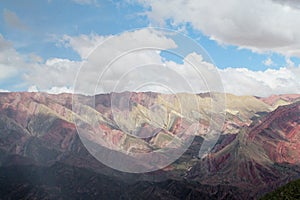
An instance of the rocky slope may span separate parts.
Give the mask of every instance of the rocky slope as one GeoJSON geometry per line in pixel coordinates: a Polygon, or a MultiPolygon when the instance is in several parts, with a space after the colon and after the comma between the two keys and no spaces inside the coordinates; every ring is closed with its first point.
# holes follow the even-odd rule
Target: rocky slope
{"type": "MultiPolygon", "coordinates": [[[[265,193],[291,180],[298,178],[300,174],[299,160],[300,126],[300,95],[285,95],[262,98],[248,96],[240,97],[228,94],[226,98],[226,113],[222,134],[210,154],[200,159],[197,156],[207,126],[209,126],[211,116],[210,107],[211,96],[207,94],[197,95],[198,108],[193,107],[190,96],[186,93],[179,97],[185,102],[188,112],[184,113],[180,111],[175,96],[152,93],[129,93],[97,95],[94,100],[94,107],[84,106],[85,112],[99,121],[99,127],[106,136],[106,142],[114,146],[120,147],[128,151],[144,151],[166,145],[169,140],[180,135],[180,131],[192,121],[201,125],[191,146],[176,162],[161,170],[149,173],[139,174],[131,174],[119,172],[105,166],[90,155],[85,148],[78,136],[74,120],[84,121],[87,125],[92,124],[87,117],[77,115],[72,109],[72,95],[68,94],[52,95],[41,93],[0,93],[0,194],[5,200],[19,197],[52,199],[73,197],[80,199],[86,198],[97,199],[141,199],[146,196],[150,199],[199,199],[200,197],[210,199],[255,199],[265,193]],[[131,135],[144,136],[154,132],[156,127],[161,127],[160,131],[150,139],[137,139],[142,145],[136,146],[137,140],[131,135]],[[122,100],[130,98],[130,105],[122,100]],[[140,128],[138,132],[131,132],[135,128],[140,128]]],[[[88,102],[88,97],[80,96],[83,102],[88,102]]]]}
{"type": "Polygon", "coordinates": [[[209,155],[204,161],[195,165],[190,172],[191,179],[199,180],[203,183],[215,185],[221,182],[226,183],[240,188],[251,189],[249,195],[254,198],[292,179],[299,177],[300,173],[299,163],[300,161],[299,147],[300,141],[299,134],[300,136],[300,102],[296,102],[289,105],[282,106],[253,122],[250,126],[242,128],[240,132],[234,140],[222,149],[209,155]],[[205,168],[209,169],[207,173],[198,174],[206,169],[205,168]]]}

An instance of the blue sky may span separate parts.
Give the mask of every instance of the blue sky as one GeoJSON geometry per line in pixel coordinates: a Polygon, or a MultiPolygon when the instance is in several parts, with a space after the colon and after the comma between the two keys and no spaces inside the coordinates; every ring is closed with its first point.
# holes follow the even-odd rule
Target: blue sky
{"type": "MultiPolygon", "coordinates": [[[[193,39],[205,49],[219,69],[224,70],[234,68],[243,68],[254,72],[258,71],[275,70],[291,65],[298,70],[300,62],[299,54],[296,49],[298,44],[284,43],[287,41],[275,27],[274,32],[269,32],[262,29],[261,34],[266,36],[266,38],[255,35],[243,36],[244,29],[237,20],[237,16],[224,15],[230,21],[235,23],[236,31],[227,33],[226,23],[221,29],[225,30],[223,35],[222,30],[218,31],[217,23],[214,30],[208,25],[217,22],[218,14],[210,16],[206,22],[197,23],[204,17],[199,13],[199,20],[194,20],[198,15],[196,11],[204,8],[195,6],[195,11],[191,11],[194,15],[189,16],[189,10],[193,5],[187,7],[183,6],[176,11],[160,11],[169,7],[165,0],[158,3],[154,1],[124,1],[68,0],[31,0],[25,1],[11,0],[0,2],[0,32],[3,41],[7,42],[11,45],[5,48],[14,50],[14,55],[19,55],[25,64],[34,65],[46,63],[49,59],[64,59],[79,63],[82,59],[72,45],[65,45],[62,41],[63,36],[76,37],[87,35],[107,36],[119,34],[128,30],[152,26],[158,26],[174,30],[180,31],[193,39]],[[274,43],[279,45],[272,45],[272,40],[268,44],[260,41],[269,41],[269,37],[274,39],[274,43]],[[227,36],[233,33],[237,34],[233,36],[227,36]]],[[[30,65],[23,69],[19,65],[13,73],[0,77],[0,89],[12,91],[25,91],[32,85],[38,86],[40,83],[28,82],[24,76],[30,70],[30,65]]],[[[297,16],[300,12],[292,4],[276,3],[270,0],[268,6],[284,11],[289,8],[293,10],[290,17],[297,16]]],[[[245,18],[245,26],[249,23],[249,32],[256,28],[260,30],[260,25],[253,22],[247,22],[252,19],[245,18]]],[[[3,70],[15,67],[13,62],[8,64],[0,60],[3,70]]],[[[176,0],[171,3],[175,9],[181,2],[176,0]]],[[[295,35],[299,32],[291,28],[287,31],[295,35]]],[[[289,14],[287,16],[278,26],[284,26],[289,14]]],[[[272,19],[272,13],[265,17],[265,19],[272,19]]],[[[299,20],[289,26],[297,26],[299,20]]],[[[259,1],[254,1],[257,7],[259,8],[259,1]]],[[[242,5],[236,4],[236,11],[242,5]]],[[[224,12],[220,5],[219,13],[224,12]]],[[[294,38],[297,43],[299,38],[294,38]]],[[[2,56],[8,56],[7,52],[2,56]]],[[[196,5],[201,4],[194,1],[196,5]]],[[[240,10],[246,9],[241,7],[240,10]]]]}

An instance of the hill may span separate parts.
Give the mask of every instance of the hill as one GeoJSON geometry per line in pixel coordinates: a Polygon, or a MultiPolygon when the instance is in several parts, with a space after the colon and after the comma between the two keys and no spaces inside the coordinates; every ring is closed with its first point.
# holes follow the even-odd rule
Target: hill
{"type": "Polygon", "coordinates": [[[219,123],[218,118],[209,119],[216,114],[210,109],[211,95],[201,94],[194,96],[184,94],[180,97],[186,106],[187,112],[179,112],[180,107],[173,95],[150,93],[97,94],[90,105],[90,97],[78,96],[83,104],[79,105],[85,115],[80,115],[72,109],[72,95],[68,94],[53,95],[42,93],[0,93],[0,194],[7,199],[15,198],[19,195],[41,199],[54,199],[71,197],[113,199],[117,193],[119,197],[140,199],[146,196],[150,199],[197,199],[201,198],[214,199],[255,199],[293,180],[299,179],[300,173],[300,150],[300,95],[287,95],[269,99],[247,96],[238,96],[227,94],[224,121],[219,139],[209,153],[199,158],[199,149],[206,135],[206,128],[211,123],[219,123]],[[87,150],[78,134],[78,127],[73,121],[82,122],[86,130],[92,130],[94,119],[101,134],[88,133],[89,141],[122,151],[124,156],[130,156],[137,152],[145,152],[168,145],[168,141],[181,141],[180,135],[187,125],[197,124],[203,128],[195,132],[193,141],[185,153],[173,163],[159,170],[148,173],[135,174],[116,171],[95,159],[87,150]],[[199,103],[196,109],[190,97],[196,98],[199,103]],[[124,100],[123,96],[130,99],[130,104],[124,100]]]}

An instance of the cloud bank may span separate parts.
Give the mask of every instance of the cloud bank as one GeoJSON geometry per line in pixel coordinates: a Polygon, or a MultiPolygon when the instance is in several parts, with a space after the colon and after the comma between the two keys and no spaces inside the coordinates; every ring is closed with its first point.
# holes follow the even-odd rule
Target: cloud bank
{"type": "Polygon", "coordinates": [[[182,1],[184,0],[162,0],[158,1],[154,0],[136,0],[149,10],[145,14],[151,19],[153,24],[164,24],[168,19],[175,26],[184,25],[188,23],[195,29],[199,30],[207,36],[221,44],[228,44],[237,46],[240,48],[245,48],[250,49],[256,52],[276,52],[288,57],[293,56],[300,56],[300,3],[295,0],[290,0],[286,1],[280,0],[229,0],[220,2],[219,0],[203,0],[200,2],[196,0],[182,1]]]}
{"type": "MultiPolygon", "coordinates": [[[[159,32],[143,30],[138,30],[133,32],[127,32],[120,35],[116,36],[115,42],[110,44],[104,51],[95,51],[88,57],[92,49],[109,37],[95,34],[74,36],[76,37],[65,35],[59,42],[64,44],[66,48],[71,48],[80,55],[83,61],[73,61],[68,59],[54,58],[43,61],[38,57],[31,55],[24,56],[17,52],[11,43],[0,36],[0,63],[1,72],[0,81],[4,82],[7,79],[15,77],[21,77],[29,89],[29,91],[46,91],[50,93],[54,93],[73,92],[73,86],[78,71],[87,59],[92,59],[95,64],[88,71],[82,71],[82,80],[86,81],[85,87],[95,87],[100,74],[107,66],[106,64],[113,56],[118,54],[121,49],[134,48],[136,44],[132,44],[130,38],[138,38],[137,43],[143,41],[144,38],[152,38],[152,40],[147,40],[143,43],[137,44],[147,46],[157,44],[163,48],[170,49],[178,47],[175,41],[159,32]],[[119,46],[121,41],[123,46],[119,46]]],[[[195,59],[203,68],[210,69],[216,68],[212,64],[203,60],[201,55],[196,53],[192,53],[186,56],[183,63],[179,63],[165,59],[158,50],[141,50],[129,54],[118,59],[108,67],[106,72],[102,78],[102,82],[98,87],[97,93],[115,91],[121,85],[123,90],[126,86],[137,91],[141,91],[149,89],[159,92],[165,92],[163,87],[156,86],[152,87],[145,86],[139,89],[139,84],[145,80],[156,82],[167,83],[171,87],[181,90],[183,83],[186,79],[196,93],[197,92],[205,91],[205,79],[214,79],[204,72],[203,70],[200,75],[194,72],[187,60],[195,59]],[[139,71],[140,65],[147,65],[156,67],[146,71],[139,71]]],[[[218,73],[221,78],[225,92],[240,95],[245,95],[268,96],[273,94],[292,93],[300,93],[300,66],[295,66],[291,63],[278,69],[268,69],[264,71],[254,71],[244,68],[234,68],[218,69],[218,73]]]]}
{"type": "Polygon", "coordinates": [[[277,70],[272,69],[268,69],[264,71],[252,71],[245,68],[228,68],[223,70],[219,70],[222,78],[224,87],[226,92],[231,93],[238,95],[253,95],[265,97],[274,94],[279,94],[300,93],[300,67],[291,66],[289,67],[282,67],[277,70]]]}
{"type": "MultiPolygon", "coordinates": [[[[273,94],[294,93],[300,93],[300,66],[294,66],[293,63],[287,61],[287,65],[283,66],[279,69],[268,69],[264,71],[254,71],[244,68],[236,68],[218,69],[220,75],[223,83],[224,91],[230,93],[241,95],[245,95],[268,96],[273,94]]],[[[124,59],[120,60],[122,66],[118,66],[114,67],[120,71],[114,71],[116,76],[121,75],[136,65],[143,63],[156,63],[162,66],[167,66],[185,78],[188,79],[194,88],[199,91],[202,89],[202,80],[192,71],[190,71],[191,67],[187,67],[188,63],[179,64],[172,61],[167,61],[161,57],[158,53],[148,52],[141,52],[138,54],[134,54],[124,59]]],[[[64,38],[68,38],[66,41],[66,45],[71,47],[83,57],[95,46],[93,41],[98,41],[103,42],[104,39],[100,36],[93,34],[88,35],[83,35],[76,37],[64,36],[64,38]]],[[[111,89],[117,83],[117,79],[112,77],[107,77],[111,84],[111,89]]],[[[138,33],[130,33],[126,35],[120,35],[120,40],[127,40],[125,39],[138,33]]],[[[265,61],[265,65],[272,65],[273,63],[271,59],[265,61]]],[[[141,38],[145,34],[144,37],[150,37],[147,33],[139,33],[141,38]]],[[[166,42],[166,47],[171,47],[175,45],[170,41],[168,45],[166,42]]],[[[151,78],[153,81],[157,79],[154,74],[151,78]]],[[[202,62],[203,65],[211,65],[213,64],[202,62]]],[[[110,47],[118,49],[118,44],[115,46],[110,47]]],[[[133,80],[139,80],[135,76],[133,80]]],[[[191,54],[187,56],[198,56],[191,54]]],[[[172,83],[175,85],[181,83],[172,83]]],[[[159,42],[158,38],[155,39],[159,42]]],[[[152,74],[146,74],[150,76],[152,74]]]]}

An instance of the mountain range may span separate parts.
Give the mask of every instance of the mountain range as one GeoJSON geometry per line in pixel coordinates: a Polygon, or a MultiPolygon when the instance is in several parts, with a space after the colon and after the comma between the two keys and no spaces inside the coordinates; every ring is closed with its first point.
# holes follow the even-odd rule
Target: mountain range
{"type": "Polygon", "coordinates": [[[194,95],[188,94],[162,94],[150,92],[139,93],[129,92],[96,95],[92,99],[92,104],[88,104],[92,97],[82,95],[17,92],[15,93],[0,93],[0,199],[193,199],[257,199],[269,192],[289,182],[300,178],[300,94],[274,95],[266,98],[251,96],[237,96],[230,94],[213,94],[216,96],[221,95],[225,96],[223,119],[215,118],[211,107],[212,95],[207,93],[194,95]],[[126,173],[113,169],[98,161],[86,148],[79,133],[78,124],[83,123],[85,127],[92,127],[95,120],[103,136],[100,141],[99,135],[91,135],[90,140],[97,144],[104,144],[125,152],[147,152],[154,149],[166,147],[173,140],[181,142],[179,135],[190,125],[196,123],[200,127],[194,135],[193,139],[187,150],[174,162],[161,169],[145,173],[126,173]],[[206,137],[205,132],[211,125],[222,122],[219,138],[209,152],[199,158],[199,149],[206,137]],[[80,115],[74,107],[74,97],[81,102],[80,110],[87,115],[80,115]],[[196,107],[192,102],[193,97],[199,103],[196,107]],[[177,96],[184,105],[178,105],[177,96]]]}

